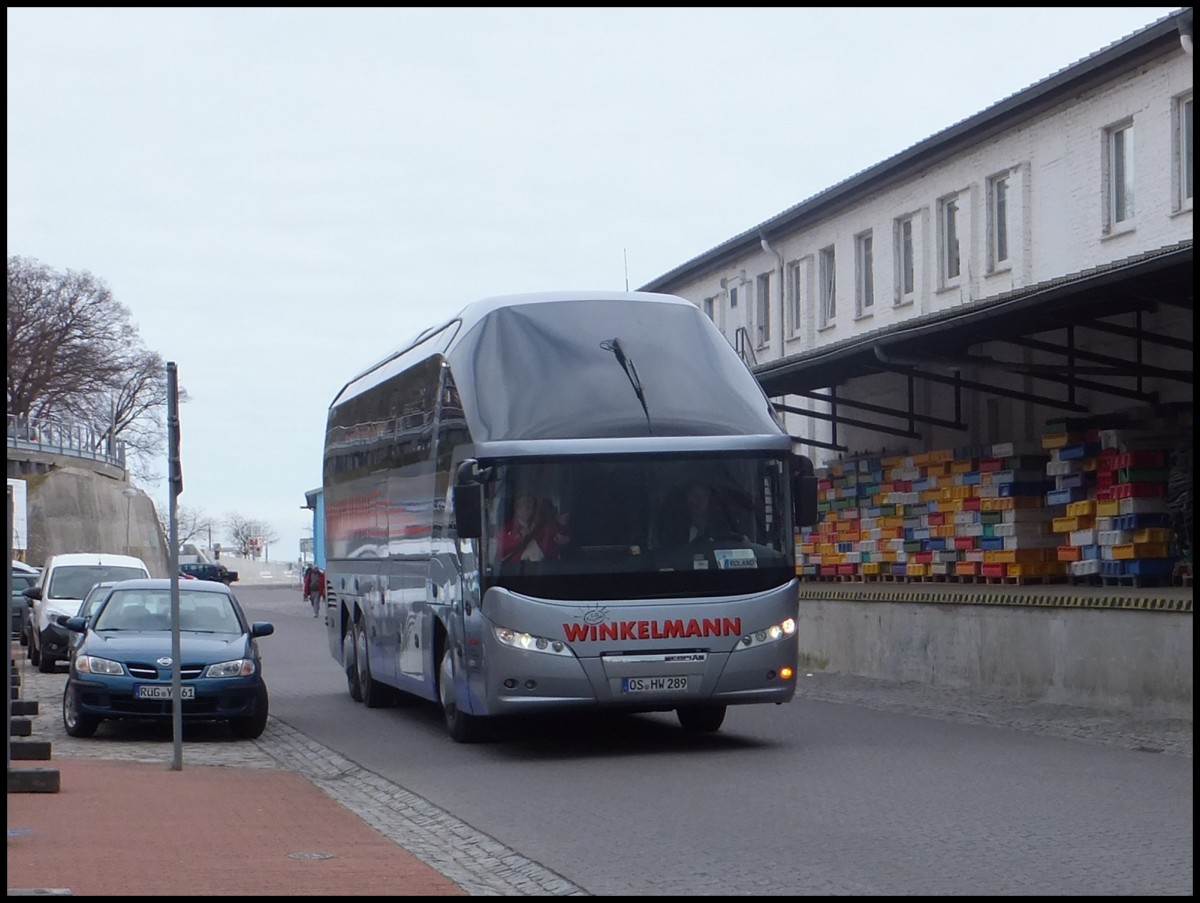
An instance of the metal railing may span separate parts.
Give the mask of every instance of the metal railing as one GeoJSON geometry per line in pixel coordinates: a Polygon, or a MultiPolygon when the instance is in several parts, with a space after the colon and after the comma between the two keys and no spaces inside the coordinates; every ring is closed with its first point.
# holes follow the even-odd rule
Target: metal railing
{"type": "Polygon", "coordinates": [[[753,369],[758,363],[754,349],[749,339],[749,334],[747,328],[743,326],[736,329],[734,346],[736,351],[749,368],[753,369]]]}
{"type": "Polygon", "coordinates": [[[90,424],[65,422],[52,418],[28,418],[21,415],[8,414],[7,419],[7,438],[9,448],[71,456],[106,463],[122,469],[126,469],[126,444],[120,440],[113,440],[107,429],[100,429],[90,424]]]}

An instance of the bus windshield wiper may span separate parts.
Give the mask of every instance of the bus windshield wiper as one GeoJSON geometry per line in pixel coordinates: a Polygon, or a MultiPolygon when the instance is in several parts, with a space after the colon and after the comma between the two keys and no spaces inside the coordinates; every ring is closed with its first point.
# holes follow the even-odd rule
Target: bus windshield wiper
{"type": "Polygon", "coordinates": [[[600,347],[605,350],[612,352],[623,369],[633,388],[646,416],[649,432],[653,432],[644,391],[633,362],[626,355],[620,342],[619,338],[615,338],[601,342],[600,347]]]}

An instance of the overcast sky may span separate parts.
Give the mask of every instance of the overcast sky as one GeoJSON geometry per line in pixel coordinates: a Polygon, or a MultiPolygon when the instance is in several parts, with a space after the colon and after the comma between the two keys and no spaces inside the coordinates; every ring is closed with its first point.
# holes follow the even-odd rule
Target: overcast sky
{"type": "MultiPolygon", "coordinates": [[[[8,251],[62,271],[89,271],[127,307],[146,345],[174,363],[190,400],[181,410],[184,491],[178,503],[219,519],[232,512],[268,522],[280,537],[269,558],[293,561],[312,526],[303,493],[319,486],[327,404],[347,380],[419,331],[481,296],[553,289],[635,289],[697,255],[1165,16],[1178,7],[1061,8],[373,9],[74,9],[7,8],[8,251]]],[[[143,485],[165,512],[166,487],[143,485]]]]}

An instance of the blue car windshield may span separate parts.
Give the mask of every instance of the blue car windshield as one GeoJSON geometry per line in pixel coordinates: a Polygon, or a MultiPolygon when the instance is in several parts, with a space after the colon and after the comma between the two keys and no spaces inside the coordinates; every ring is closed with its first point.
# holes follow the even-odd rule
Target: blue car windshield
{"type": "MultiPolygon", "coordinates": [[[[145,589],[114,590],[96,619],[94,629],[100,631],[109,630],[150,631],[171,629],[171,600],[169,590],[145,589]]],[[[180,588],[179,596],[180,631],[238,635],[245,631],[230,597],[220,593],[188,591],[180,588]]]]}

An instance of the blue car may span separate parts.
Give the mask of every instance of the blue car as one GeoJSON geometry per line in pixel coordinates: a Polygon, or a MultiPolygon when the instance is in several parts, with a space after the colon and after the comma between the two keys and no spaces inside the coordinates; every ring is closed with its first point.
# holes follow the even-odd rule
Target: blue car
{"type": "MultiPolygon", "coordinates": [[[[129,579],[114,583],[89,617],[66,618],[66,629],[82,636],[72,655],[63,698],[63,724],[71,737],[91,737],[103,720],[172,720],[172,650],[171,579],[129,579]]],[[[184,721],[226,721],[238,738],[252,739],[261,735],[267,723],[269,701],[256,639],[273,634],[275,626],[266,622],[248,623],[239,602],[225,583],[190,580],[178,582],[181,662],[182,717],[184,721]]]]}

